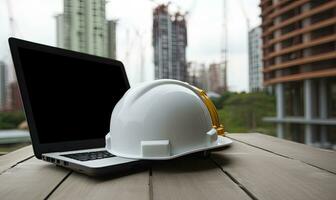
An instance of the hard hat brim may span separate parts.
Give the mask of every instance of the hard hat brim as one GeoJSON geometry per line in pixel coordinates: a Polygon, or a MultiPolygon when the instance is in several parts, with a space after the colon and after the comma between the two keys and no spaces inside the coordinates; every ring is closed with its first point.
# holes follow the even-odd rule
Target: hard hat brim
{"type": "Polygon", "coordinates": [[[178,154],[173,155],[169,156],[161,157],[152,157],[134,156],[126,155],[119,152],[116,152],[111,149],[107,150],[111,153],[119,157],[121,157],[133,159],[153,160],[168,160],[172,159],[186,155],[202,151],[219,149],[220,148],[231,145],[233,141],[230,139],[229,138],[218,135],[217,141],[207,146],[199,148],[195,148],[195,149],[178,154]]]}

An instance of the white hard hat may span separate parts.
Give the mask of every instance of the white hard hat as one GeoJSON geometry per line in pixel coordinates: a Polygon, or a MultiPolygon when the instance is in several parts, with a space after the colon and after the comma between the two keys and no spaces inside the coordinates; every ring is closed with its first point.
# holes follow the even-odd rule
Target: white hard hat
{"type": "Polygon", "coordinates": [[[174,158],[195,152],[213,149],[225,146],[233,143],[229,138],[223,137],[224,133],[224,127],[220,125],[216,109],[210,99],[206,96],[205,92],[184,82],[167,79],[162,79],[141,84],[128,90],[116,105],[112,113],[110,131],[106,136],[106,150],[117,156],[138,159],[164,160],[174,158]]]}

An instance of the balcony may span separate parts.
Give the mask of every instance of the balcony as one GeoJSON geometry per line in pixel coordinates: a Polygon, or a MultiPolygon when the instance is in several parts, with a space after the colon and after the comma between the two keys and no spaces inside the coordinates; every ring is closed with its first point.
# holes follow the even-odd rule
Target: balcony
{"type": "MultiPolygon", "coordinates": [[[[288,75],[281,77],[276,78],[272,77],[271,77],[267,79],[267,76],[265,76],[264,85],[270,85],[283,82],[297,81],[301,80],[314,78],[331,77],[336,76],[336,69],[335,67],[331,69],[330,69],[315,71],[308,72],[297,74],[288,75]],[[270,79],[272,80],[269,80],[270,79]]],[[[273,73],[273,71],[269,72],[268,72],[265,74],[272,73],[273,73]]],[[[331,67],[333,67],[332,65],[331,67]]]]}
{"type": "Polygon", "coordinates": [[[299,50],[307,48],[318,45],[326,43],[333,41],[336,41],[336,35],[332,35],[325,37],[316,39],[309,42],[304,43],[300,44],[296,44],[295,46],[287,48],[284,49],[273,53],[268,54],[265,58],[262,58],[265,60],[270,59],[274,57],[289,53],[299,50]]]}
{"type": "MultiPolygon", "coordinates": [[[[280,6],[283,6],[285,4],[292,3],[291,0],[281,0],[283,1],[279,1],[275,4],[269,6],[265,8],[263,12],[261,13],[261,17],[265,16],[266,15],[275,11],[277,9],[282,7],[280,6]]],[[[260,6],[261,8],[263,4],[260,4],[260,6]]],[[[267,21],[269,21],[268,19],[267,21]]]]}
{"type": "Polygon", "coordinates": [[[336,18],[333,18],[326,20],[316,24],[302,28],[302,29],[292,32],[288,33],[288,34],[277,37],[272,40],[268,41],[267,43],[263,45],[263,48],[266,48],[270,46],[275,44],[276,43],[283,41],[292,37],[298,36],[298,35],[310,32],[310,31],[314,31],[321,28],[336,24],[336,18]]]}
{"type": "MultiPolygon", "coordinates": [[[[274,12],[268,15],[266,20],[262,22],[264,23],[263,24],[267,23],[274,20],[272,19],[276,18],[275,17],[280,15],[294,8],[304,4],[310,1],[308,0],[299,0],[294,2],[292,1],[291,0],[291,5],[287,6],[277,10],[274,12]]],[[[288,1],[281,1],[276,5],[280,7],[282,5],[286,3],[288,3],[288,1]]],[[[261,16],[265,16],[267,13],[268,12],[263,12],[261,16]]]]}
{"type": "MultiPolygon", "coordinates": [[[[298,21],[311,16],[318,13],[323,12],[331,8],[336,6],[336,1],[332,1],[330,2],[315,8],[307,12],[304,12],[288,20],[282,22],[278,24],[276,24],[272,27],[271,27],[262,34],[262,36],[265,36],[269,34],[274,31],[284,27],[298,21]]],[[[272,17],[270,16],[269,16],[270,18],[272,17]]]]}
{"type": "Polygon", "coordinates": [[[281,69],[297,65],[300,65],[314,62],[327,60],[336,58],[336,52],[329,52],[331,53],[326,53],[322,55],[320,55],[310,56],[305,58],[305,57],[282,63],[271,66],[264,69],[264,72],[267,72],[278,69],[281,69]]]}

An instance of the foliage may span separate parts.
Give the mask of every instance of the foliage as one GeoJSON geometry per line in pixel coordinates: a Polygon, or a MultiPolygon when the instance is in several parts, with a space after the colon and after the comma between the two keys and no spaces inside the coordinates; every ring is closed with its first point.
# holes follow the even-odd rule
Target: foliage
{"type": "Polygon", "coordinates": [[[275,97],[263,92],[247,93],[233,93],[229,92],[223,94],[220,98],[213,100],[214,103],[219,110],[219,116],[226,130],[227,131],[232,133],[235,132],[259,132],[273,135],[275,132],[273,125],[262,120],[263,117],[271,116],[275,115],[275,97]]]}
{"type": "Polygon", "coordinates": [[[24,121],[25,121],[25,116],[23,112],[0,112],[0,129],[13,129],[18,128],[19,125],[24,121]]]}
{"type": "Polygon", "coordinates": [[[223,107],[224,101],[228,99],[230,97],[237,94],[237,93],[230,92],[226,92],[222,94],[220,98],[216,98],[212,99],[213,102],[217,109],[222,109],[223,107]]]}

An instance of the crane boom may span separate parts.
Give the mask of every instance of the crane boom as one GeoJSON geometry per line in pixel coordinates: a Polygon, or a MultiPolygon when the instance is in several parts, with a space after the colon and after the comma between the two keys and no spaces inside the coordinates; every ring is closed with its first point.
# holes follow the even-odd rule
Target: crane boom
{"type": "Polygon", "coordinates": [[[15,27],[14,23],[15,25],[14,19],[13,12],[11,4],[11,1],[9,0],[7,0],[7,4],[8,14],[10,29],[10,34],[11,36],[15,36],[15,27]]]}
{"type": "Polygon", "coordinates": [[[222,77],[224,82],[224,91],[226,91],[228,89],[227,84],[227,74],[228,56],[228,39],[227,20],[227,9],[226,0],[223,0],[223,8],[222,13],[223,11],[222,24],[221,42],[220,59],[221,59],[220,61],[222,68],[221,66],[221,70],[223,70],[224,77],[222,77]]]}
{"type": "Polygon", "coordinates": [[[250,28],[250,21],[248,15],[244,6],[242,0],[238,0],[238,3],[241,10],[246,21],[247,30],[251,29],[250,28]]]}

